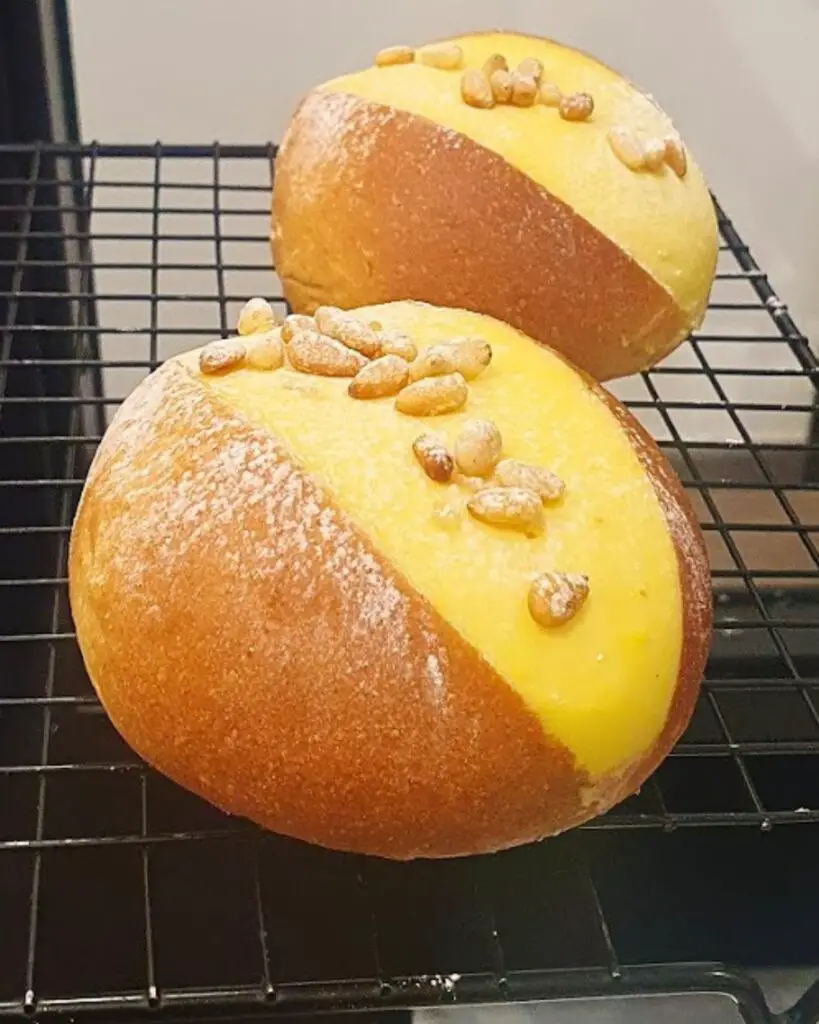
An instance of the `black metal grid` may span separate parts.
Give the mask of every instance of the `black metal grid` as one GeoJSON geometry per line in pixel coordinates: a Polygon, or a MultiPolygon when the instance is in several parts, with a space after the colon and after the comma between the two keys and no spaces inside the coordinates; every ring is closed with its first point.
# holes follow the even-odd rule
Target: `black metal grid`
{"type": "MultiPolygon", "coordinates": [[[[207,1007],[237,1014],[252,1010],[372,1007],[629,990],[730,988],[753,1020],[763,1005],[745,977],[670,961],[726,959],[751,964],[763,955],[726,917],[745,905],[734,864],[751,850],[761,873],[815,858],[819,816],[819,433],[816,428],[817,360],[730,221],[718,210],[722,241],[717,283],[704,327],[662,366],[615,388],[659,440],[696,502],[712,555],[717,623],[705,688],[690,730],[643,792],[569,837],[496,857],[441,864],[394,865],[304,848],[223,816],[148,770],[119,740],[94,698],[76,649],[67,603],[65,554],[72,515],[90,458],[113,409],[138,380],[172,353],[228,331],[247,296],[261,293],[282,304],[269,268],[268,217],[274,146],[157,146],[0,147],[0,477],[0,1013],[140,1011],[177,1014],[207,1007]],[[708,889],[703,929],[667,941],[621,905],[622,892],[650,892],[645,909],[668,898],[649,865],[676,871],[691,857],[707,856],[715,884],[708,889]],[[783,837],[764,849],[752,830],[783,837]]],[[[789,947],[772,958],[819,961],[812,939],[794,946],[802,912],[819,909],[803,890],[799,898],[785,898],[786,918],[763,921],[789,947]]],[[[684,913],[704,886],[695,871],[684,913]]],[[[748,868],[748,892],[761,880],[748,868]]]]}

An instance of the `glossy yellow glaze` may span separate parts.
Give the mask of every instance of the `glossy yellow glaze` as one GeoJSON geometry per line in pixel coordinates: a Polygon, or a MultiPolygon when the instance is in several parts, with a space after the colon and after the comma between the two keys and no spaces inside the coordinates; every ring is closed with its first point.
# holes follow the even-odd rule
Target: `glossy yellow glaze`
{"type": "Polygon", "coordinates": [[[649,98],[616,73],[590,57],[554,42],[513,34],[491,33],[456,38],[465,53],[465,67],[480,67],[491,53],[502,52],[513,67],[527,56],[537,57],[545,66],[544,78],[557,84],[563,92],[585,91],[592,95],[596,106],[591,121],[573,124],[560,118],[556,110],[541,105],[522,109],[504,104],[489,110],[470,108],[460,97],[460,71],[443,71],[417,64],[368,69],[333,80],[322,87],[419,115],[465,136],[495,153],[567,204],[634,259],[668,291],[692,324],[700,319],[713,276],[717,252],[717,231],[713,206],[701,172],[688,153],[688,172],[682,181],[668,166],[655,173],[632,172],[617,159],[606,140],[609,127],[625,126],[654,138],[662,138],[674,130],[671,121],[649,98]]]}
{"type": "MultiPolygon", "coordinates": [[[[466,638],[538,715],[546,731],[560,739],[592,775],[612,770],[649,748],[663,726],[675,686],[681,649],[682,606],[676,554],[653,488],[613,414],[565,362],[506,325],[478,314],[411,303],[397,303],[359,311],[363,317],[406,332],[423,348],[438,340],[471,333],[488,339],[494,351],[491,367],[471,384],[468,405],[459,413],[420,420],[396,413],[392,399],[357,401],[346,395],[347,381],[313,377],[285,369],[265,373],[246,369],[200,379],[242,416],[279,436],[386,558],[466,638]],[[474,521],[464,509],[465,490],[429,481],[412,456],[411,443],[420,433],[435,429],[450,443],[467,417],[490,417],[502,431],[505,455],[550,468],[564,479],[567,491],[560,505],[546,509],[547,530],[534,540],[474,521]],[[551,631],[535,625],[527,609],[528,585],[534,574],[547,569],[587,573],[592,594],[577,619],[551,631]],[[446,504],[456,515],[440,517],[446,504]]],[[[196,352],[183,359],[197,372],[196,352]]]]}

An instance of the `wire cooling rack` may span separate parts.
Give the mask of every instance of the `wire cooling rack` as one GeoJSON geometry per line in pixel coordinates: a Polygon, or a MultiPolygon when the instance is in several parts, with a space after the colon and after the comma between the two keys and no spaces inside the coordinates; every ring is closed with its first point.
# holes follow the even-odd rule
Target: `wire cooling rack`
{"type": "MultiPolygon", "coordinates": [[[[677,468],[700,514],[711,555],[717,626],[704,689],[690,728],[672,755],[639,794],[588,826],[549,842],[494,857],[404,866],[337,854],[266,835],[209,807],[147,769],[114,733],[93,694],[77,652],[66,594],[66,548],[72,516],[90,459],[115,407],[144,375],[174,353],[231,330],[243,301],[257,293],[283,303],[269,265],[268,220],[275,147],[157,146],[0,147],[0,532],[0,1014],[169,1015],[367,1008],[613,993],[706,990],[730,992],[748,1021],[771,1020],[760,992],[745,974],[718,966],[819,962],[815,868],[819,851],[819,436],[816,411],[817,361],[727,216],[718,208],[722,240],[716,285],[705,324],[664,365],[614,388],[646,425],[677,468]]],[[[810,992],[789,1021],[816,1020],[816,994],[810,992]]]]}

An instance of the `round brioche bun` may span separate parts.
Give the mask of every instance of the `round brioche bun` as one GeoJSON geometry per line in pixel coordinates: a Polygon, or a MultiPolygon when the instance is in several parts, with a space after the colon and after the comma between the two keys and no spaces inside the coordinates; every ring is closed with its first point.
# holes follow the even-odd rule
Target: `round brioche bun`
{"type": "Polygon", "coordinates": [[[496,850],[557,833],[604,811],[637,789],[671,749],[692,715],[708,647],[711,619],[709,576],[702,537],[680,483],[651,438],[615,399],[558,355],[505,324],[477,313],[402,302],[356,310],[356,316],[409,336],[419,348],[462,336],[482,337],[492,347],[492,363],[472,381],[464,408],[432,419],[401,414],[391,397],[367,401],[350,398],[347,380],[299,373],[289,364],[267,372],[243,365],[215,375],[201,372],[198,351],[174,358],[144,380],[120,407],[95,456],[72,528],[69,572],[71,606],[87,671],[116,728],[145,761],[217,806],[283,834],[335,848],[397,858],[454,856],[496,850]],[[434,482],[413,457],[412,440],[432,429],[450,449],[467,419],[491,419],[503,435],[503,456],[553,471],[566,485],[561,499],[544,505],[545,531],[536,537],[478,521],[465,509],[474,481],[434,482]],[[537,624],[527,608],[531,579],[545,571],[587,574],[590,596],[572,620],[554,628],[537,624]]]}
{"type": "Polygon", "coordinates": [[[332,80],[311,92],[297,108],[276,159],[271,238],[274,262],[287,298],[295,312],[311,313],[322,303],[348,308],[406,298],[479,311],[501,319],[560,352],[599,381],[624,376],[649,367],[670,353],[703,318],[717,260],[717,222],[707,186],[689,151],[683,178],[666,162],[654,170],[631,171],[615,154],[609,140],[610,130],[626,128],[644,142],[678,138],[670,120],[648,95],[588,55],[549,40],[510,33],[488,32],[455,38],[464,55],[461,69],[446,71],[417,62],[368,69],[332,80]],[[587,92],[594,100],[594,114],[583,124],[562,119],[557,110],[540,103],[526,109],[507,104],[481,110],[464,103],[460,91],[463,69],[479,68],[495,52],[505,56],[511,69],[528,56],[543,62],[544,78],[566,93],[587,92]]]}

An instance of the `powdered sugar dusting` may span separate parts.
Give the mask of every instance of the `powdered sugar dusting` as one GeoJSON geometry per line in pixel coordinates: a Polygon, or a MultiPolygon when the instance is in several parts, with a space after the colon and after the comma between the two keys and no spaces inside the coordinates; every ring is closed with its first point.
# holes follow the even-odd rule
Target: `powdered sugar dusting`
{"type": "MultiPolygon", "coordinates": [[[[410,601],[391,572],[371,552],[359,532],[300,467],[284,455],[277,441],[220,406],[215,416],[212,399],[193,380],[180,387],[179,376],[188,371],[169,363],[125,401],[114,426],[102,446],[90,478],[103,474],[100,483],[116,502],[145,510],[139,516],[113,515],[98,524],[101,532],[118,531],[126,521],[128,533],[104,548],[112,551],[113,564],[96,566],[101,575],[118,577],[129,598],[147,606],[151,616],[162,616],[151,594],[173,595],[178,586],[181,605],[195,608],[197,600],[187,570],[205,555],[228,567],[238,594],[261,582],[273,593],[291,589],[305,594],[316,603],[300,625],[305,647],[318,643],[323,631],[342,632],[348,642],[348,655],[365,661],[371,654],[375,634],[380,655],[410,680],[433,690],[437,701],[446,699],[448,658],[430,622],[414,624],[409,621],[410,601]],[[177,440],[171,446],[155,444],[158,431],[177,440]],[[334,602],[319,600],[319,591],[336,595],[334,602]]],[[[208,580],[199,578],[194,587],[205,588],[208,580]]]]}
{"type": "Polygon", "coordinates": [[[440,658],[434,654],[428,654],[426,661],[426,673],[433,693],[438,700],[445,692],[445,679],[440,658]]]}

